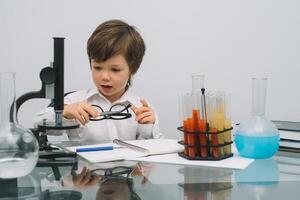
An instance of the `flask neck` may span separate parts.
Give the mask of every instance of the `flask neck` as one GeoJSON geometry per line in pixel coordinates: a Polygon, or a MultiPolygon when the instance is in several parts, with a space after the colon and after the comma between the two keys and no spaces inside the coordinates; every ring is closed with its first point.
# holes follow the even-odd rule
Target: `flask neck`
{"type": "Polygon", "coordinates": [[[260,117],[264,117],[265,115],[265,110],[266,96],[267,78],[263,78],[259,79],[257,78],[253,78],[252,81],[252,117],[256,117],[254,116],[260,117]]]}
{"type": "Polygon", "coordinates": [[[15,120],[16,113],[15,100],[16,97],[15,92],[15,73],[11,72],[1,72],[0,75],[0,123],[2,124],[9,123],[13,123],[15,120]]]}

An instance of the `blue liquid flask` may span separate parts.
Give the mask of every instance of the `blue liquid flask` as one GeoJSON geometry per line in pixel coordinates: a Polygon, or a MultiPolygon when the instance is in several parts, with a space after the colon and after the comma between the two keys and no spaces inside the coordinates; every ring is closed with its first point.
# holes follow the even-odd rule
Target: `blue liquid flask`
{"type": "Polygon", "coordinates": [[[264,117],[265,113],[265,106],[267,78],[260,79],[254,78],[252,80],[252,115],[251,119],[241,123],[238,128],[235,134],[235,143],[238,150],[241,156],[249,158],[259,159],[263,159],[272,157],[277,151],[279,146],[279,132],[277,128],[274,123],[264,117]]]}

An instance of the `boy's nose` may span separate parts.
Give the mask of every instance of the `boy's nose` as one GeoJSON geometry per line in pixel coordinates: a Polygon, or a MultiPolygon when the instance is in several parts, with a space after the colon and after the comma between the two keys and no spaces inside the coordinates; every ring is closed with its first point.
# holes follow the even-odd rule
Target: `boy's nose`
{"type": "Polygon", "coordinates": [[[102,79],[107,81],[110,80],[110,76],[109,72],[104,72],[102,75],[102,79]]]}

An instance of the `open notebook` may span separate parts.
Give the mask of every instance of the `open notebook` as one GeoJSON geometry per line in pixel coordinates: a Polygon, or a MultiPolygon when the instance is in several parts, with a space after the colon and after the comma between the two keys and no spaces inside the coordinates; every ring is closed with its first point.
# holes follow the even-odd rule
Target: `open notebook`
{"type": "Polygon", "coordinates": [[[178,144],[178,140],[172,139],[149,139],[147,140],[138,140],[126,141],[114,140],[113,143],[109,143],[92,145],[66,147],[67,150],[74,152],[76,152],[76,149],[81,148],[113,146],[114,148],[113,150],[103,151],[99,151],[81,152],[77,153],[78,155],[92,163],[113,161],[117,160],[130,159],[152,155],[166,154],[179,152],[183,150],[183,146],[178,144]]]}

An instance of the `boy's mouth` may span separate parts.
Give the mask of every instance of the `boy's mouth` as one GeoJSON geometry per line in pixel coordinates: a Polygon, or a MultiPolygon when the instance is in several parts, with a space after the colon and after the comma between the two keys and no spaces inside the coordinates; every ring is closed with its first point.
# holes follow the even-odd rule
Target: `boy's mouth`
{"type": "Polygon", "coordinates": [[[100,86],[104,92],[109,92],[113,87],[109,85],[100,85],[100,86]]]}

